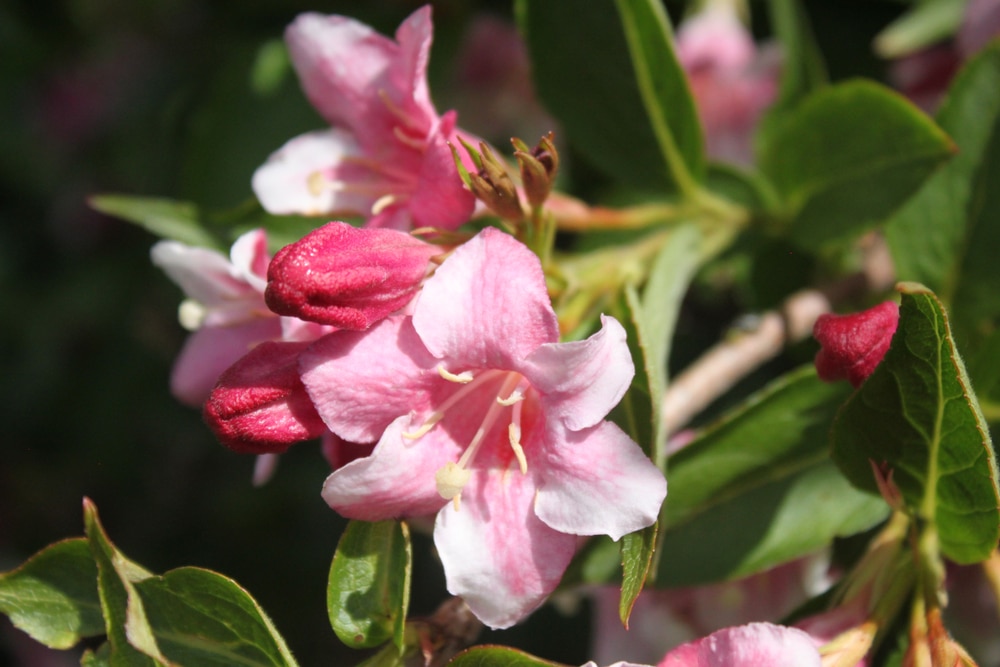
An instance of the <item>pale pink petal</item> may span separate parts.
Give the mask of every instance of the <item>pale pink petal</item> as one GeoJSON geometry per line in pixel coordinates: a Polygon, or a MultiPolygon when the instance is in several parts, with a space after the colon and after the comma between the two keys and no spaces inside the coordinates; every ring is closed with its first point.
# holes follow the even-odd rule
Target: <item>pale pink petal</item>
{"type": "Polygon", "coordinates": [[[528,248],[507,234],[492,228],[487,228],[457,249],[425,284],[416,306],[413,318],[415,328],[430,352],[457,367],[447,369],[453,372],[481,368],[515,368],[540,345],[558,340],[558,324],[551,306],[539,260],[528,248]]]}
{"type": "Polygon", "coordinates": [[[269,157],[267,161],[255,171],[252,180],[252,188],[260,203],[268,212],[278,215],[290,214],[319,215],[337,212],[367,212],[376,198],[369,191],[353,189],[338,166],[360,156],[361,151],[353,137],[343,129],[313,131],[293,138],[269,157]]]}
{"type": "Polygon", "coordinates": [[[372,442],[378,440],[389,423],[401,415],[427,408],[435,388],[445,383],[435,369],[435,361],[427,352],[416,335],[408,318],[394,317],[383,320],[366,332],[337,331],[315,342],[299,359],[303,383],[329,429],[350,442],[372,442]]]}
{"type": "Polygon", "coordinates": [[[263,341],[281,338],[281,331],[278,318],[253,318],[239,325],[214,327],[203,327],[189,336],[174,363],[170,383],[172,394],[183,403],[199,408],[208,397],[221,374],[230,366],[248,352],[251,347],[263,341]]]}
{"type": "Polygon", "coordinates": [[[666,655],[658,667],[820,667],[821,659],[808,634],[797,629],[765,623],[752,623],[747,625],[727,628],[673,650],[666,655]]]}
{"type": "Polygon", "coordinates": [[[175,241],[159,241],[151,249],[151,261],[166,273],[168,277],[180,287],[188,297],[208,307],[224,304],[256,294],[255,290],[245,282],[227,258],[219,252],[205,248],[191,246],[175,241]]]}
{"type": "Polygon", "coordinates": [[[648,526],[655,521],[666,494],[666,482],[662,474],[642,451],[618,426],[610,422],[603,422],[596,426],[582,431],[570,432],[559,427],[551,428],[544,443],[525,442],[525,449],[533,454],[528,467],[538,466],[539,488],[535,511],[540,519],[559,532],[581,535],[607,534],[617,541],[621,536],[648,526]]]}
{"type": "Polygon", "coordinates": [[[435,438],[430,434],[418,440],[407,439],[403,435],[411,426],[409,416],[402,416],[390,424],[370,456],[355,460],[331,473],[324,484],[322,495],[331,508],[348,518],[372,521],[430,514],[438,511],[447,501],[438,493],[435,482],[435,472],[447,462],[456,459],[460,448],[447,438],[435,438]]]}
{"type": "Polygon", "coordinates": [[[411,116],[431,119],[437,115],[430,98],[427,82],[427,71],[433,34],[432,9],[430,5],[425,5],[415,11],[398,27],[395,36],[399,46],[399,57],[392,63],[390,71],[393,83],[398,90],[407,93],[400,98],[410,102],[415,106],[406,109],[411,116]]]}
{"type": "Polygon", "coordinates": [[[251,287],[257,292],[262,294],[266,285],[266,272],[270,260],[268,252],[266,231],[262,229],[255,229],[241,235],[232,245],[230,253],[230,260],[238,275],[251,287]]]}
{"type": "Polygon", "coordinates": [[[336,330],[335,327],[309,322],[293,317],[280,317],[281,327],[281,337],[283,340],[296,342],[309,341],[314,341],[336,330]]]}
{"type": "MultiPolygon", "coordinates": [[[[630,662],[621,661],[608,665],[608,667],[652,667],[650,666],[630,662]]],[[[581,667],[598,667],[597,663],[590,661],[581,667]]]]}
{"type": "Polygon", "coordinates": [[[551,529],[538,519],[533,510],[535,488],[530,475],[521,475],[516,469],[504,471],[477,469],[462,492],[459,510],[449,503],[439,512],[435,525],[434,540],[444,567],[449,592],[462,597],[480,620],[492,628],[508,628],[541,605],[557,585],[576,548],[578,538],[551,529]]]}
{"type": "Polygon", "coordinates": [[[455,229],[471,219],[475,206],[476,198],[464,185],[455,166],[453,155],[448,145],[448,138],[453,132],[456,115],[454,111],[444,114],[428,138],[416,187],[409,204],[415,227],[434,227],[446,229],[455,229]]]}
{"type": "Polygon", "coordinates": [[[523,371],[533,386],[542,394],[547,417],[561,419],[570,430],[577,430],[595,425],[603,419],[620,400],[629,386],[634,375],[634,367],[626,340],[626,331],[616,319],[601,315],[602,329],[585,340],[563,343],[548,343],[540,347],[529,356],[523,371]]]}

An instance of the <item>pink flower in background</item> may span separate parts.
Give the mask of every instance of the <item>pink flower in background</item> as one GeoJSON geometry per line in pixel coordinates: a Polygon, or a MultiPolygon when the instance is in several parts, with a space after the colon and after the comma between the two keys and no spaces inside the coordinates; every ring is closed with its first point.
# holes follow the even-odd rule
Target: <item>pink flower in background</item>
{"type": "Polygon", "coordinates": [[[432,36],[431,9],[427,5],[414,13],[398,27],[395,41],[350,18],[309,13],[300,15],[286,31],[286,41],[296,70],[310,102],[333,128],[305,134],[289,141],[253,174],[253,189],[264,207],[271,213],[319,215],[336,213],[364,215],[368,225],[401,229],[428,226],[453,229],[468,220],[474,209],[474,197],[462,184],[448,146],[458,135],[454,111],[439,116],[429,97],[426,74],[432,36]]]}
{"type": "Polygon", "coordinates": [[[676,47],[679,60],[686,73],[704,132],[707,152],[711,159],[747,166],[753,163],[753,133],[763,113],[776,99],[778,89],[779,61],[777,52],[771,49],[759,49],[738,16],[732,2],[728,0],[710,0],[702,11],[683,21],[677,28],[676,47]]]}
{"type": "Polygon", "coordinates": [[[875,369],[888,350],[899,321],[899,304],[889,301],[864,311],[848,315],[825,314],[819,317],[814,326],[813,335],[822,346],[815,359],[816,368],[820,379],[829,382],[846,379],[855,387],[859,387],[875,369]]]}
{"type": "Polygon", "coordinates": [[[657,667],[821,667],[821,658],[809,635],[799,629],[765,623],[752,623],[747,625],[725,628],[693,642],[678,647],[667,654],[657,667]]]}
{"type": "Polygon", "coordinates": [[[403,307],[413,299],[432,265],[429,260],[445,250],[400,231],[385,229],[358,229],[346,223],[334,221],[317,229],[279,251],[269,266],[265,300],[273,312],[342,328],[363,329],[403,307]]]}
{"type": "Polygon", "coordinates": [[[462,596],[476,615],[490,627],[509,627],[539,606],[558,583],[578,544],[579,536],[605,534],[615,539],[654,522],[666,492],[663,476],[624,431],[603,419],[628,388],[634,371],[622,326],[612,318],[602,318],[602,329],[584,341],[561,343],[538,257],[511,237],[489,228],[458,248],[424,285],[411,316],[391,316],[364,332],[338,331],[314,343],[300,360],[303,382],[321,417],[335,434],[351,442],[379,441],[371,455],[344,465],[328,478],[322,494],[330,506],[349,518],[371,520],[437,514],[434,537],[451,593],[462,596]]]}
{"type": "Polygon", "coordinates": [[[171,377],[171,391],[182,403],[200,407],[207,398],[220,375],[258,343],[270,340],[313,340],[331,329],[292,318],[280,318],[269,310],[264,301],[268,260],[266,232],[259,228],[243,235],[233,244],[229,258],[213,250],[189,246],[176,241],[160,241],[151,250],[152,259],[189,297],[180,308],[181,323],[192,332],[174,365],[171,377]]]}

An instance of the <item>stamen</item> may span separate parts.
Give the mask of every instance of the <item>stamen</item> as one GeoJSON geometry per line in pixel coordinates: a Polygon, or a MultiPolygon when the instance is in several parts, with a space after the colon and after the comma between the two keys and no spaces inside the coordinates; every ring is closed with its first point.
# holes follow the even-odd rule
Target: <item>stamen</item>
{"type": "Polygon", "coordinates": [[[462,489],[468,482],[471,477],[471,471],[463,468],[452,462],[448,462],[435,473],[435,481],[438,492],[444,499],[451,499],[459,497],[462,489]]]}
{"type": "Polygon", "coordinates": [[[378,94],[383,103],[386,107],[403,125],[407,126],[411,129],[417,130],[412,121],[414,120],[402,109],[391,100],[387,92],[383,89],[379,89],[378,94]]]}
{"type": "Polygon", "coordinates": [[[486,371],[475,377],[470,370],[456,375],[452,374],[439,365],[436,370],[447,380],[449,375],[456,378],[455,382],[465,385],[452,394],[434,411],[416,431],[402,433],[406,439],[416,439],[424,435],[432,429],[434,425],[442,419],[447,411],[484,382],[496,376],[500,371],[486,371]],[[466,374],[471,377],[469,381],[465,381],[466,374]]]}
{"type": "Polygon", "coordinates": [[[474,378],[472,371],[467,370],[458,374],[454,374],[450,372],[441,365],[439,364],[437,368],[439,375],[446,380],[457,383],[464,384],[472,381],[474,378]]]}
{"type": "Polygon", "coordinates": [[[202,325],[207,314],[207,310],[203,304],[192,299],[185,299],[180,305],[178,311],[178,319],[183,328],[189,331],[197,331],[202,325]]]}
{"type": "Polygon", "coordinates": [[[426,149],[427,144],[425,140],[417,137],[409,136],[400,126],[395,126],[393,129],[393,133],[397,140],[406,145],[417,150],[422,151],[426,149]]]}
{"type": "Polygon", "coordinates": [[[430,431],[444,416],[444,412],[440,410],[433,412],[416,431],[410,432],[403,432],[402,437],[412,440],[418,439],[430,431]]]}
{"type": "Polygon", "coordinates": [[[518,424],[511,422],[508,427],[508,433],[510,444],[518,461],[520,469],[522,474],[526,474],[527,470],[527,463],[522,445],[520,443],[520,428],[518,424]]]}
{"type": "Polygon", "coordinates": [[[376,200],[372,206],[371,211],[372,215],[377,215],[390,206],[400,200],[397,195],[389,193],[376,200]]]}
{"type": "Polygon", "coordinates": [[[506,399],[502,398],[498,395],[496,401],[503,406],[511,406],[524,399],[523,390],[518,386],[506,399]]]}

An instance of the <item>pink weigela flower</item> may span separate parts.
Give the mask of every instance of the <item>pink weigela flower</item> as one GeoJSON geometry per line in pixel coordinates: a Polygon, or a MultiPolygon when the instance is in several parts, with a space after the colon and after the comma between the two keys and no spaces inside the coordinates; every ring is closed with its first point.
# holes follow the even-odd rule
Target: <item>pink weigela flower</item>
{"type": "Polygon", "coordinates": [[[657,667],[821,667],[821,658],[809,635],[798,629],[766,623],[752,623],[747,625],[725,628],[695,641],[678,647],[667,654],[657,667]]]}
{"type": "Polygon", "coordinates": [[[508,627],[538,607],[558,583],[582,536],[606,534],[615,539],[653,523],[667,490],[663,475],[619,427],[603,419],[628,388],[634,371],[622,326],[612,318],[602,318],[602,329],[584,341],[561,343],[540,263],[525,246],[500,231],[488,228],[456,250],[424,284],[411,315],[387,317],[366,332],[338,331],[316,342],[299,358],[303,382],[325,424],[337,435],[351,442],[378,441],[371,455],[336,470],[326,481],[322,495],[331,507],[347,517],[371,521],[436,513],[434,540],[445,570],[449,592],[463,597],[476,615],[492,628],[508,627]]]}
{"type": "Polygon", "coordinates": [[[211,249],[191,246],[175,241],[160,241],[151,249],[151,258],[189,297],[180,308],[181,323],[192,331],[173,367],[170,390],[179,401],[192,406],[200,406],[208,397],[219,376],[253,347],[263,341],[278,340],[302,341],[315,339],[328,332],[330,328],[288,317],[279,317],[269,310],[264,302],[265,278],[269,260],[266,233],[261,228],[244,234],[233,244],[229,258],[211,249]]]}
{"type": "MultiPolygon", "coordinates": [[[[452,229],[469,220],[474,208],[474,196],[462,185],[448,145],[457,135],[455,111],[439,116],[430,99],[426,77],[432,35],[431,8],[427,5],[414,13],[398,27],[395,41],[350,18],[309,13],[300,15],[286,31],[286,40],[293,63],[309,100],[333,129],[312,132],[290,140],[253,174],[253,189],[266,210],[276,214],[359,214],[368,218],[368,225],[401,229],[426,226],[452,229]]],[[[479,140],[465,134],[475,145],[479,140]]]]}

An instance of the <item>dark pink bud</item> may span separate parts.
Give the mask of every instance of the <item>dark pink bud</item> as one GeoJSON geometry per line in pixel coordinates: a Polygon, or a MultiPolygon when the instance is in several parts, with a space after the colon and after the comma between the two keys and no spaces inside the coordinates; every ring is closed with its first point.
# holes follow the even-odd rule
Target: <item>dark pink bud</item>
{"type": "Polygon", "coordinates": [[[326,428],[307,393],[298,373],[298,356],[310,343],[264,342],[254,348],[221,375],[204,408],[204,418],[220,441],[229,448],[242,453],[262,454],[283,452],[292,444],[317,437],[325,432],[326,428]]]}
{"type": "Polygon", "coordinates": [[[265,300],[269,308],[276,313],[346,329],[363,330],[406,305],[413,298],[427,274],[430,259],[442,250],[401,231],[377,228],[360,229],[343,222],[330,222],[278,252],[269,266],[265,300]]]}
{"type": "Polygon", "coordinates": [[[889,301],[859,313],[844,315],[824,314],[819,317],[814,326],[813,335],[822,347],[814,359],[819,378],[828,382],[846,379],[855,387],[860,386],[881,361],[889,347],[899,319],[899,309],[896,303],[889,301]]]}

